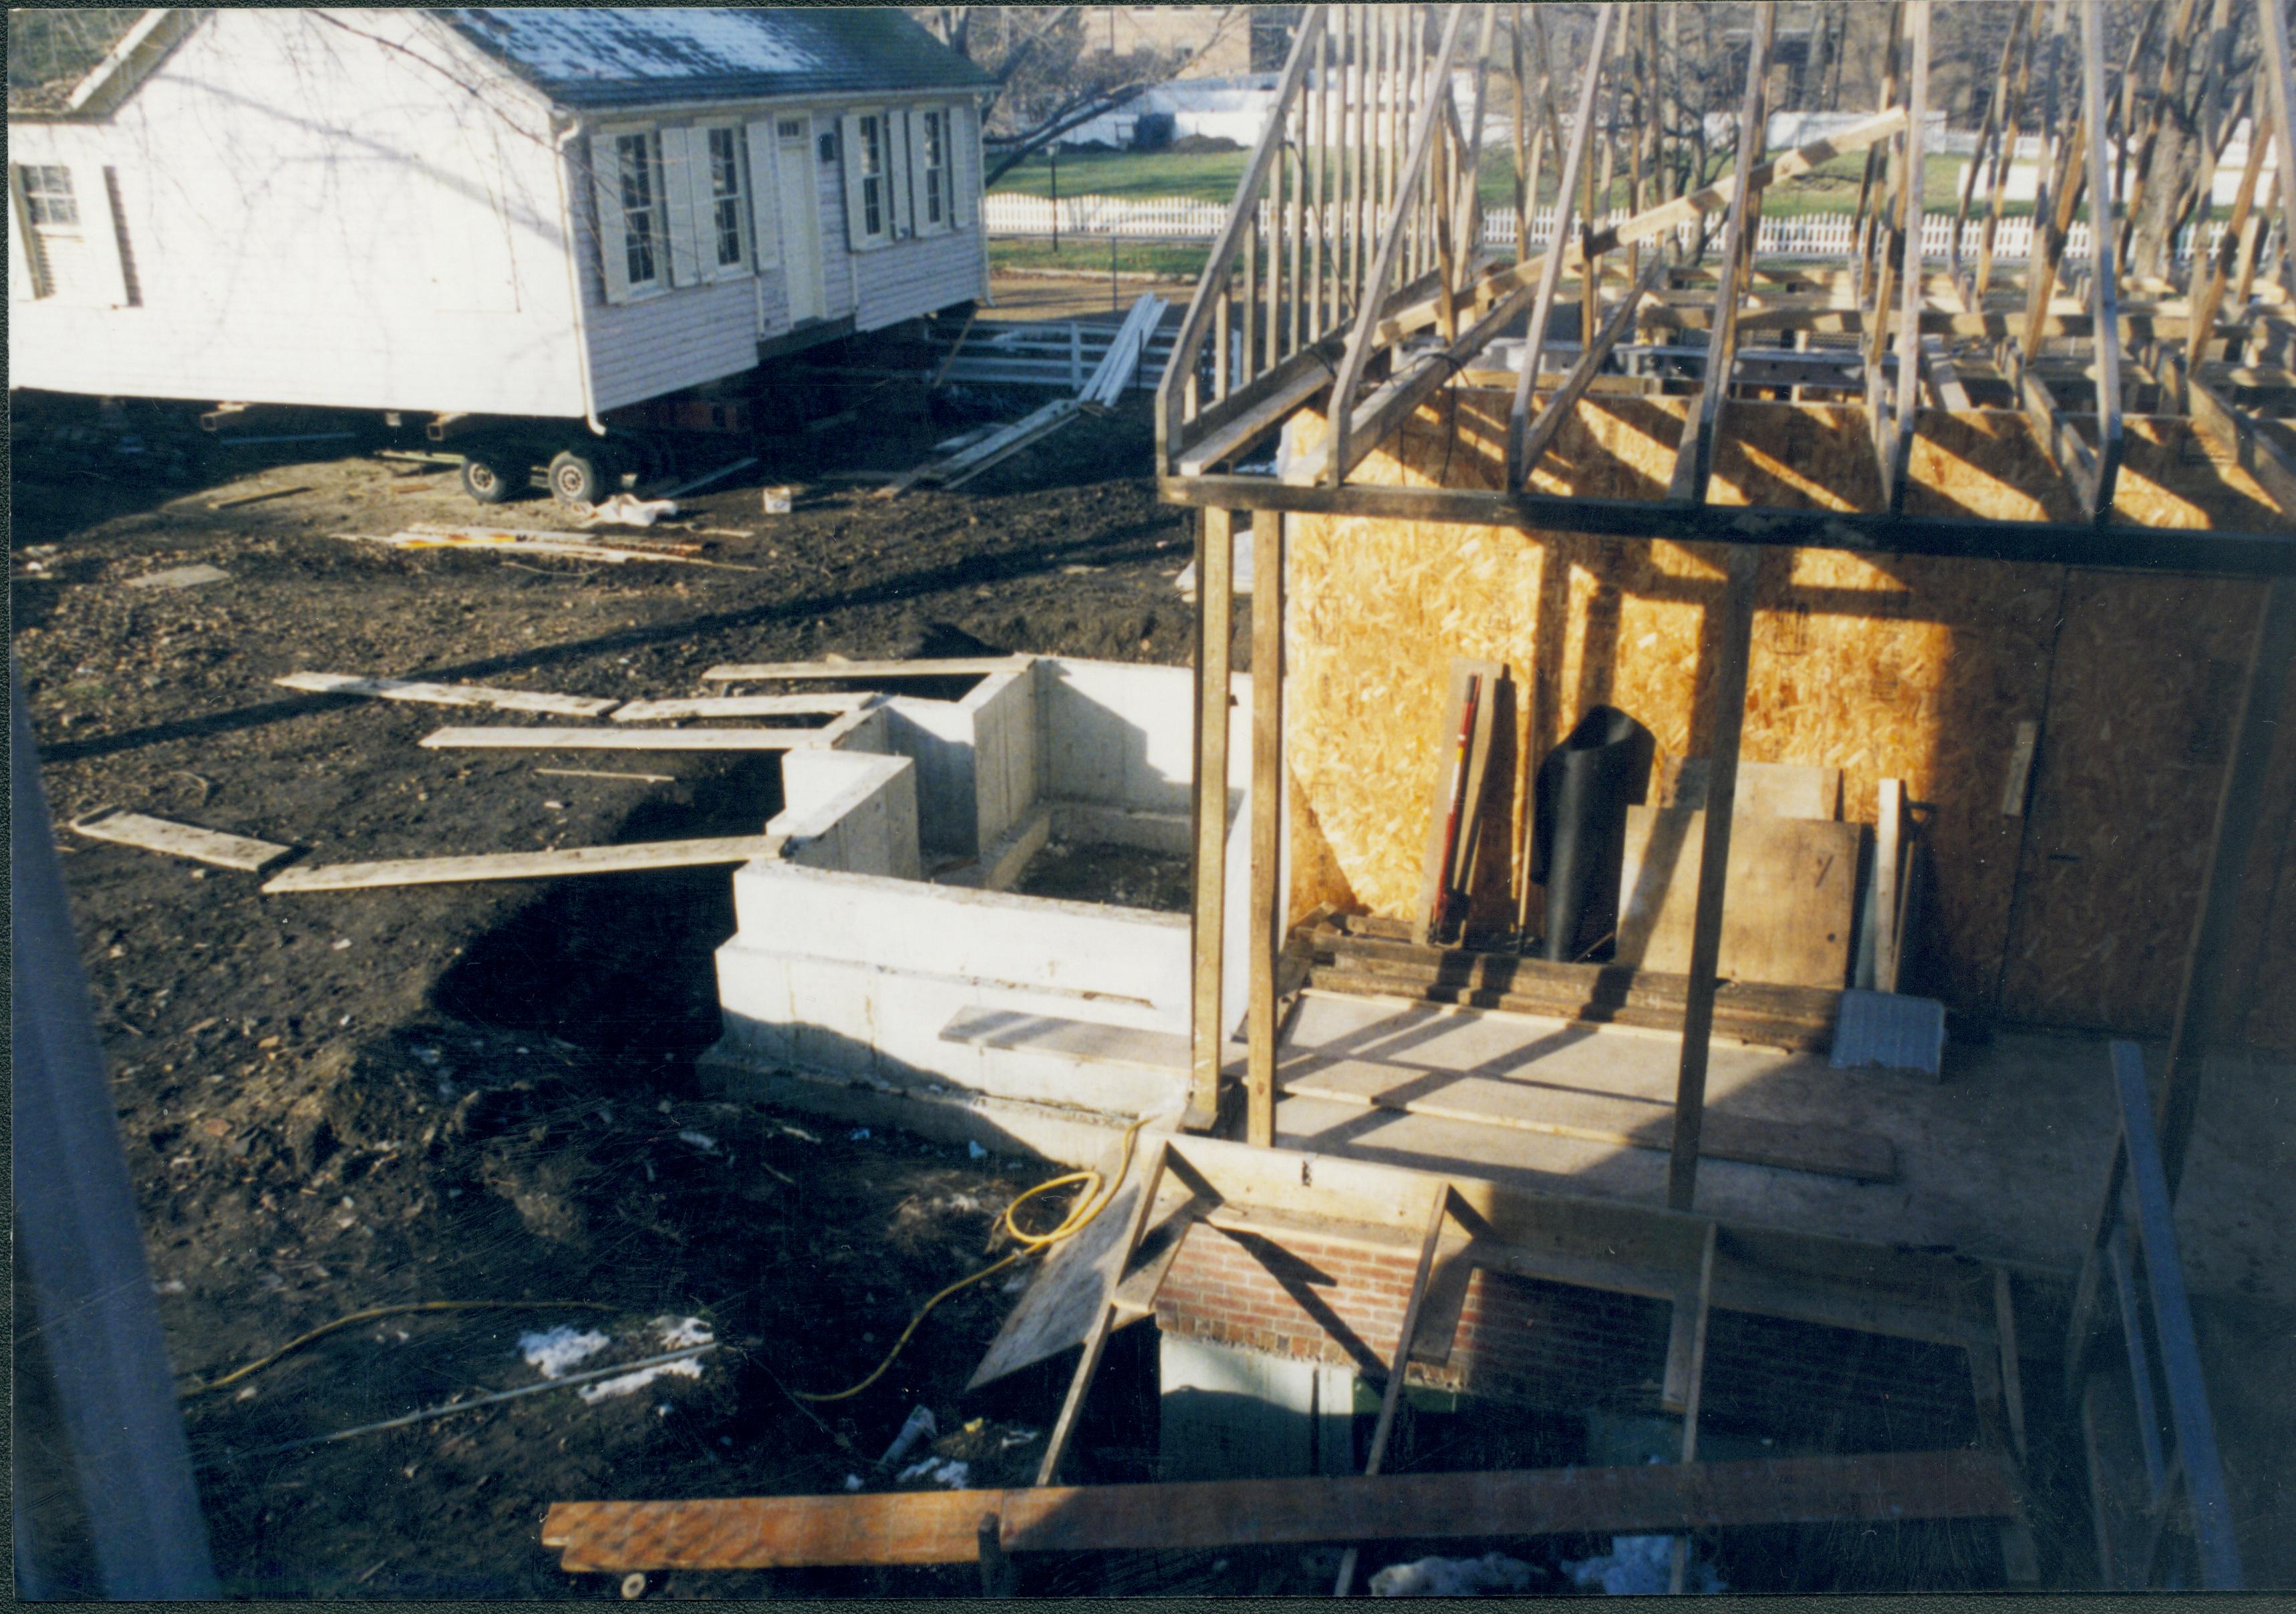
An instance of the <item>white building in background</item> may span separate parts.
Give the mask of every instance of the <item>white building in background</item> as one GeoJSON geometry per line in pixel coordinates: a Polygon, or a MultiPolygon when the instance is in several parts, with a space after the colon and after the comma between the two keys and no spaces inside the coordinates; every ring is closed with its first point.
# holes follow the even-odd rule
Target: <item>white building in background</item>
{"type": "Polygon", "coordinates": [[[152,10],[53,111],[9,115],[10,385],[80,393],[584,420],[755,368],[762,355],[909,319],[985,293],[979,119],[988,78],[896,9],[788,8],[742,10],[152,10]]]}

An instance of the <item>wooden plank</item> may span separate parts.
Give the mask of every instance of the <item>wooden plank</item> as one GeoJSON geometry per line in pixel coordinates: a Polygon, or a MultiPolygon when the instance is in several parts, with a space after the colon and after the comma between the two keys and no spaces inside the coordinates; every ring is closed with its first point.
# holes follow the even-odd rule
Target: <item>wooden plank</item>
{"type": "Polygon", "coordinates": [[[1241,457],[1248,448],[1281,427],[1297,410],[1321,396],[1331,383],[1331,372],[1319,365],[1301,369],[1263,398],[1224,423],[1190,442],[1179,458],[1178,473],[1191,477],[1203,474],[1220,463],[1241,457]]]}
{"type": "MultiPolygon", "coordinates": [[[[1448,1216],[1450,1193],[1447,1184],[1435,1191],[1411,1286],[1407,1294],[1397,1343],[1387,1366],[1382,1398],[1364,1472],[1366,1477],[1377,1477],[1382,1471],[1427,1298],[1434,1261],[1448,1216]]],[[[1351,1590],[1360,1547],[1351,1543],[1341,1556],[1332,1595],[1345,1597],[1351,1590]]]]}
{"type": "Polygon", "coordinates": [[[994,657],[906,660],[843,660],[767,663],[731,663],[714,666],[700,675],[704,682],[801,681],[844,679],[865,681],[921,677],[948,677],[1023,671],[1036,659],[1026,654],[994,657]]]}
{"type": "Polygon", "coordinates": [[[1065,1399],[1050,1435],[1035,1481],[1037,1487],[1050,1487],[1057,1478],[1116,1316],[1111,1293],[1141,1241],[1164,1174],[1168,1155],[1168,1139],[1158,1136],[1142,1167],[1136,1199],[1128,1216],[1119,1224],[1125,1233],[1110,1267],[1112,1276],[1097,1310],[1065,1399]]]}
{"type": "MultiPolygon", "coordinates": [[[[1143,1179],[1136,1159],[1111,1196],[1107,1207],[1073,1237],[1054,1247],[1009,1314],[964,1388],[966,1393],[1084,1343],[1103,1310],[1115,1301],[1122,1273],[1122,1241],[1136,1208],[1143,1179]]],[[[1143,1241],[1158,1234],[1174,1250],[1193,1217],[1194,1195],[1176,1181],[1163,1184],[1143,1241]]]]}
{"type": "Polygon", "coordinates": [[[2030,719],[2017,723],[2005,789],[2002,812],[2005,816],[2021,817],[2024,815],[2030,794],[2031,775],[2038,750],[2038,724],[2030,719]]]}
{"type": "MultiPolygon", "coordinates": [[[[1835,767],[1793,764],[1764,764],[1741,760],[1735,787],[1736,812],[1749,816],[1838,820],[1841,812],[1842,769],[1835,767]]],[[[1702,808],[1706,805],[1710,768],[1704,757],[1669,758],[1660,768],[1658,797],[1652,805],[1662,808],[1702,808]]]]}
{"type": "MultiPolygon", "coordinates": [[[[1710,616],[1710,664],[1716,668],[1714,703],[1706,750],[1710,758],[1710,805],[1705,810],[1696,900],[1687,970],[1690,979],[1684,1016],[1669,1184],[1669,1208],[1687,1212],[1693,1207],[1718,969],[1723,931],[1725,892],[1735,797],[1735,780],[1744,710],[1759,551],[1740,543],[1729,550],[1727,587],[1718,613],[1710,616]]],[[[1767,20],[1773,14],[1767,4],[1759,15],[1767,20]]]]}
{"type": "Polygon", "coordinates": [[[207,504],[210,512],[218,512],[312,491],[308,485],[296,485],[247,492],[211,501],[207,504]]]}
{"type": "Polygon", "coordinates": [[[1874,990],[1884,993],[1897,993],[1901,963],[1901,890],[1906,827],[1905,783],[1899,779],[1884,779],[1879,782],[1874,858],[1873,933],[1874,939],[1874,990]]]}
{"type": "Polygon", "coordinates": [[[1283,684],[1284,621],[1283,531],[1287,517],[1261,517],[1253,526],[1251,785],[1247,929],[1248,963],[1246,1133],[1249,1142],[1264,1147],[1274,1143],[1280,954],[1284,940],[1288,889],[1283,866],[1283,684]]]}
{"type": "MultiPolygon", "coordinates": [[[[1670,1148],[1671,1107],[1645,1100],[1494,1077],[1458,1075],[1364,1061],[1309,1057],[1287,1062],[1279,1075],[1285,1094],[1531,1133],[1660,1151],[1670,1148]]],[[[1730,1116],[1709,1116],[1702,1131],[1701,1151],[1705,1157],[1872,1182],[1894,1181],[1898,1171],[1894,1147],[1885,1136],[1847,1127],[1730,1116]]]]}
{"type": "Polygon", "coordinates": [[[375,889],[414,885],[529,879],[742,863],[778,855],[786,838],[779,836],[749,836],[559,849],[538,852],[434,857],[300,867],[275,876],[261,889],[267,893],[375,889]]]}
{"type": "MultiPolygon", "coordinates": [[[[1718,971],[1730,979],[1827,988],[1844,986],[1854,939],[1852,927],[1863,825],[1816,819],[1749,816],[1731,832],[1726,916],[1721,922],[1718,971]]],[[[1628,807],[1616,959],[1622,966],[1696,976],[1693,957],[1703,866],[1707,810],[1644,807],[1628,807]]]]}
{"type": "Polygon", "coordinates": [[[1994,1454],[1956,1450],[1746,1462],[1070,1487],[649,1502],[578,1502],[553,1503],[542,1526],[543,1544],[559,1548],[568,1572],[782,1568],[816,1565],[969,1563],[978,1560],[980,1520],[997,1514],[1005,1552],[1209,1549],[1342,1540],[1523,1538],[1570,1534],[1660,1533],[1764,1525],[2003,1517],[2016,1505],[2016,1487],[1994,1454]]]}
{"type": "MultiPolygon", "coordinates": [[[[1561,384],[1553,391],[1525,434],[1516,456],[1520,463],[1519,473],[1511,475],[1511,486],[1525,485],[1568,418],[1572,418],[1578,399],[1595,384],[1597,373],[1630,327],[1636,315],[1669,259],[1664,252],[1654,252],[1649,265],[1608,315],[1591,344],[1587,345],[1561,384]]],[[[1527,343],[1525,363],[1528,368],[1536,363],[1527,343]]]]}
{"type": "Polygon", "coordinates": [[[2202,434],[2257,480],[2285,515],[2296,516],[2296,461],[2243,411],[2236,409],[2211,387],[2202,382],[2197,377],[2183,375],[2180,369],[2171,371],[2181,380],[2191,420],[2202,434]]]}
{"type": "MultiPolygon", "coordinates": [[[[1718,1227],[1710,1223],[1702,1255],[1698,1285],[1692,1301],[1691,1320],[1685,1348],[1685,1381],[1682,1410],[1684,1419],[1680,1461],[1687,1465],[1696,1462],[1704,1364],[1717,1257],[1718,1227]]],[[[1688,1536],[1677,1536],[1673,1544],[1669,1577],[1669,1593],[1680,1595],[1685,1589],[1691,1543],[1688,1536]]],[[[1671,1384],[1675,1363],[1670,1350],[1668,1371],[1671,1384]]],[[[1676,1321],[1680,1322],[1682,1307],[1677,1302],[1676,1321]]]]}
{"type": "Polygon", "coordinates": [[[78,833],[94,840],[127,845],[235,870],[258,873],[293,853],[293,848],[113,807],[105,807],[70,822],[69,827],[78,833]]]}
{"type": "Polygon", "coordinates": [[[594,717],[614,710],[622,702],[611,698],[591,698],[548,692],[499,689],[474,684],[444,684],[315,672],[298,672],[273,679],[275,684],[308,692],[447,705],[479,707],[561,716],[594,717]]]}
{"type": "Polygon", "coordinates": [[[1230,668],[1234,624],[1234,521],[1229,511],[1208,508],[1198,523],[1196,565],[1200,585],[1193,655],[1194,781],[1192,797],[1193,868],[1191,1036],[1193,1049],[1190,1105],[1184,1129],[1208,1129],[1218,1116],[1219,1080],[1226,1030],[1223,1000],[1224,942],[1231,689],[1230,668]]]}
{"type": "Polygon", "coordinates": [[[2023,1462],[2028,1454],[2026,1426],[2012,1279],[2006,1267],[1994,1267],[1994,1306],[2005,1406],[2010,1435],[2017,1458],[2023,1462]]]}
{"type": "Polygon", "coordinates": [[[560,727],[449,727],[425,736],[419,743],[426,749],[597,750],[681,751],[752,751],[818,748],[832,742],[829,729],[726,728],[668,731],[653,730],[573,729],[560,727]]]}
{"type": "Polygon", "coordinates": [[[813,714],[840,715],[857,711],[871,701],[871,695],[862,692],[832,692],[808,694],[696,697],[633,700],[613,711],[615,722],[663,721],[813,714]]]}

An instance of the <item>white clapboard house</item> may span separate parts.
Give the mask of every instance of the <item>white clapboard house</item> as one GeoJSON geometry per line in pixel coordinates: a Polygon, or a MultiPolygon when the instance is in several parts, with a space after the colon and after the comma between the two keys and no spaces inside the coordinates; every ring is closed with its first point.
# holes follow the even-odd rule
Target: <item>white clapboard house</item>
{"type": "Polygon", "coordinates": [[[84,78],[36,110],[10,105],[10,385],[88,394],[582,420],[751,370],[764,357],[850,332],[873,331],[982,296],[988,271],[980,214],[980,112],[989,79],[896,9],[804,7],[742,9],[151,10],[84,78]]]}

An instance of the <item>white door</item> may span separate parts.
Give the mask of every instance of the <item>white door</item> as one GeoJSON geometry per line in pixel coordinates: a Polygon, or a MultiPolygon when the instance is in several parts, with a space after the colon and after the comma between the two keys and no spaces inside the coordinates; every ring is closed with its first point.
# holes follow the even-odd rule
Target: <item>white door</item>
{"type": "Polygon", "coordinates": [[[783,116],[776,119],[776,170],[785,286],[791,325],[822,317],[824,313],[817,203],[818,188],[809,118],[783,116]]]}

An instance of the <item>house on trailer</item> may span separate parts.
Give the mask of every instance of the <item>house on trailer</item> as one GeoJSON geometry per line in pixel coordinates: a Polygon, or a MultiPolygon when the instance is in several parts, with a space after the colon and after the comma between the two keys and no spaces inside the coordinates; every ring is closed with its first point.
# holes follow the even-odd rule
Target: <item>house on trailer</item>
{"type": "Polygon", "coordinates": [[[453,422],[481,496],[525,482],[521,455],[561,450],[553,486],[577,497],[619,462],[610,435],[636,406],[741,374],[779,353],[915,318],[985,294],[979,119],[990,80],[896,9],[153,10],[144,12],[86,76],[37,99],[12,93],[9,119],[11,386],[74,393],[430,413],[453,422]]]}

